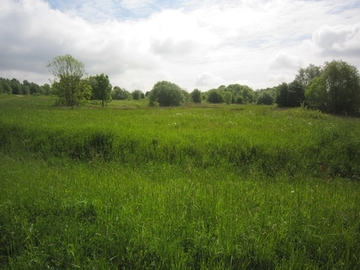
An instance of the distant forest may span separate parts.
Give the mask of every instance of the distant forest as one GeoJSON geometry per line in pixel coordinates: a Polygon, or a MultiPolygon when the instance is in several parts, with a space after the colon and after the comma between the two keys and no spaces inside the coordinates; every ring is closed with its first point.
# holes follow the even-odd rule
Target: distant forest
{"type": "Polygon", "coordinates": [[[45,84],[41,86],[35,83],[24,80],[22,83],[18,80],[14,78],[12,79],[0,78],[0,93],[10,94],[21,95],[50,95],[51,93],[51,87],[49,84],[45,84]]]}

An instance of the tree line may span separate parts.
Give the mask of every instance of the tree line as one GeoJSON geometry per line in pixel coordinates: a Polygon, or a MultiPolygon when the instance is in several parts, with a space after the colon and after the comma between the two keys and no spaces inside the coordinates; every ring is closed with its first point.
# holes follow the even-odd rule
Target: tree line
{"type": "Polygon", "coordinates": [[[112,100],[127,100],[132,99],[136,100],[148,97],[150,106],[179,106],[189,101],[197,103],[204,101],[211,103],[242,104],[252,103],[270,105],[276,104],[280,107],[296,107],[303,106],[329,113],[342,114],[360,114],[360,76],[357,68],[341,60],[334,60],[330,62],[325,62],[323,66],[318,66],[311,64],[305,68],[300,68],[294,80],[290,83],[282,83],[277,86],[264,89],[255,90],[245,85],[237,84],[223,85],[205,92],[195,89],[189,93],[176,84],[166,81],[159,81],[153,86],[152,90],[145,93],[139,90],[135,90],[131,93],[125,89],[117,86],[112,87],[108,75],[102,74],[86,77],[84,64],[69,55],[54,57],[47,65],[50,72],[55,76],[51,86],[47,84],[40,86],[35,83],[31,83],[25,80],[22,84],[17,79],[8,80],[0,77],[0,93],[25,95],[30,94],[52,94],[58,97],[56,104],[63,106],[80,106],[88,100],[100,100],[103,107],[112,100]]]}
{"type": "Polygon", "coordinates": [[[276,101],[279,107],[294,107],[303,105],[309,108],[318,110],[329,113],[342,114],[358,114],[360,111],[360,77],[357,68],[341,60],[334,60],[330,62],[326,62],[323,66],[310,65],[306,68],[301,68],[296,76],[294,81],[288,84],[284,83],[278,86],[278,91],[276,101]]]}
{"type": "Polygon", "coordinates": [[[109,102],[113,99],[139,99],[144,97],[140,90],[136,90],[131,93],[117,86],[113,89],[108,76],[103,73],[93,76],[85,77],[85,69],[84,64],[71,56],[67,54],[68,55],[58,56],[51,60],[47,65],[48,69],[55,77],[52,87],[53,92],[58,98],[56,102],[58,105],[69,106],[80,106],[88,100],[100,100],[103,108],[105,106],[105,102],[109,102]]]}
{"type": "Polygon", "coordinates": [[[105,102],[109,102],[112,100],[127,100],[132,99],[137,100],[145,97],[141,90],[135,90],[131,93],[124,89],[117,86],[112,88],[108,76],[104,74],[97,74],[99,75],[85,77],[85,71],[84,64],[74,58],[70,55],[65,55],[56,57],[46,65],[50,72],[54,75],[54,79],[51,84],[46,83],[41,86],[35,83],[25,80],[22,82],[14,78],[10,80],[10,79],[0,77],[0,94],[31,95],[53,95],[57,96],[56,105],[63,106],[78,106],[83,104],[88,100],[100,100],[103,107],[105,102]]]}
{"type": "Polygon", "coordinates": [[[23,95],[27,95],[31,94],[32,95],[50,95],[51,90],[51,86],[49,84],[45,84],[41,86],[35,83],[25,80],[22,82],[14,78],[10,80],[11,79],[4,78],[0,78],[0,94],[8,94],[23,95]]]}
{"type": "MultiPolygon", "coordinates": [[[[203,93],[196,89],[190,94],[193,102],[199,103],[203,100],[213,103],[241,104],[252,103],[270,105],[276,103],[278,107],[298,107],[303,106],[312,109],[319,110],[326,113],[343,114],[360,114],[360,76],[357,68],[341,60],[334,60],[330,62],[325,62],[323,66],[318,66],[311,64],[305,68],[300,68],[294,80],[290,83],[282,83],[277,86],[255,91],[246,85],[234,84],[226,86],[222,85],[216,89],[212,89],[203,93]]],[[[151,93],[150,105],[156,104],[156,100],[162,106],[172,106],[181,105],[186,98],[181,95],[181,89],[176,85],[165,82],[159,82],[154,87],[151,93]],[[177,102],[164,101],[164,97],[176,99],[177,102]]]]}

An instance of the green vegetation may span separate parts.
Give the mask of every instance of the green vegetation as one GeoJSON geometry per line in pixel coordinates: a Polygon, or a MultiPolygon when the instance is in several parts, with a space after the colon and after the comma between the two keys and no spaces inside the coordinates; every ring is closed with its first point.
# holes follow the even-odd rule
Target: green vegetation
{"type": "Polygon", "coordinates": [[[301,68],[298,74],[293,82],[289,84],[283,83],[277,87],[277,103],[279,107],[299,107],[303,104],[310,108],[320,110],[323,112],[338,114],[347,114],[358,115],[360,112],[360,76],[357,68],[343,61],[334,60],[325,63],[323,67],[319,67],[314,65],[310,65],[306,68],[301,68]]]}
{"type": "Polygon", "coordinates": [[[54,75],[55,79],[52,86],[53,92],[58,98],[56,104],[60,106],[78,106],[82,104],[91,97],[92,88],[87,79],[82,79],[85,73],[85,68],[83,63],[75,59],[71,55],[67,54],[68,55],[58,56],[52,59],[47,65],[50,72],[54,75]]]}
{"type": "Polygon", "coordinates": [[[325,63],[322,67],[311,64],[306,68],[300,68],[293,82],[289,83],[284,82],[279,85],[270,88],[254,90],[247,86],[238,84],[222,85],[215,89],[211,89],[203,93],[196,88],[190,93],[173,83],[166,81],[160,81],[156,83],[151,91],[144,93],[140,90],[135,90],[131,93],[125,89],[117,86],[112,88],[108,75],[103,74],[81,79],[85,72],[84,64],[69,55],[55,57],[47,66],[56,78],[51,87],[47,84],[40,86],[25,80],[22,84],[16,79],[11,80],[0,78],[0,93],[23,95],[34,94],[57,95],[56,105],[65,106],[76,106],[88,104],[87,99],[100,100],[103,108],[105,103],[114,100],[139,100],[149,96],[149,106],[162,107],[178,106],[191,103],[200,103],[205,99],[208,103],[217,104],[224,103],[229,104],[246,104],[273,105],[275,101],[279,108],[305,107],[327,113],[356,116],[360,115],[360,76],[357,68],[341,60],[335,60],[325,63]]]}
{"type": "Polygon", "coordinates": [[[202,99],[201,91],[197,89],[195,89],[191,92],[190,96],[191,94],[191,98],[194,103],[201,103],[202,99]]]}
{"type": "Polygon", "coordinates": [[[115,86],[112,91],[111,94],[112,99],[115,100],[126,100],[131,98],[131,93],[126,90],[121,88],[117,86],[115,86]]]}
{"type": "Polygon", "coordinates": [[[250,105],[221,105],[205,103],[173,108],[159,109],[147,106],[148,100],[128,101],[114,101],[103,109],[90,105],[73,109],[54,107],[52,97],[45,97],[0,95],[0,269],[272,269],[355,269],[359,266],[360,240],[360,119],[336,117],[301,108],[283,110],[272,106],[250,105]]]}
{"type": "Polygon", "coordinates": [[[92,90],[92,99],[97,100],[101,100],[102,106],[103,107],[105,106],[105,102],[107,102],[111,101],[111,95],[112,87],[110,83],[109,78],[108,76],[104,74],[99,74],[101,75],[91,76],[89,79],[92,90]]]}
{"type": "Polygon", "coordinates": [[[163,106],[161,107],[177,106],[182,105],[185,101],[185,97],[183,92],[179,86],[173,83],[166,81],[160,81],[155,84],[149,95],[149,105],[154,106],[163,106]]]}

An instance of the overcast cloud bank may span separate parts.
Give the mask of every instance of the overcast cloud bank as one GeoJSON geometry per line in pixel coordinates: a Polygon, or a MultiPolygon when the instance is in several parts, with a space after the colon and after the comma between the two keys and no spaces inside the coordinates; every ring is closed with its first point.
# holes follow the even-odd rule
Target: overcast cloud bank
{"type": "Polygon", "coordinates": [[[326,61],[341,59],[360,68],[360,24],[359,20],[360,8],[360,1],[302,1],[278,0],[236,1],[227,0],[191,1],[174,1],[169,4],[159,0],[109,0],[103,1],[83,0],[79,1],[33,0],[1,0],[0,8],[0,77],[24,79],[41,84],[49,82],[52,76],[46,68],[46,63],[56,56],[64,54],[70,54],[85,64],[86,71],[91,75],[103,73],[109,75],[112,85],[123,87],[130,91],[137,89],[148,92],[157,81],[168,80],[190,91],[196,88],[203,90],[233,83],[245,84],[255,89],[277,85],[284,81],[291,82],[300,67],[307,67],[310,63],[321,65],[326,61]]]}

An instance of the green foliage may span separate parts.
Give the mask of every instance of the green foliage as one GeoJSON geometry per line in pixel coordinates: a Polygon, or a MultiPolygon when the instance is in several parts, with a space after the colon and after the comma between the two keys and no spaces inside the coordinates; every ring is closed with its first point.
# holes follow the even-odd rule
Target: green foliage
{"type": "Polygon", "coordinates": [[[26,95],[30,94],[34,95],[38,95],[43,93],[42,88],[38,84],[24,80],[23,83],[14,78],[11,80],[3,78],[0,78],[0,93],[12,94],[21,95],[26,95]]]}
{"type": "Polygon", "coordinates": [[[26,80],[24,80],[22,85],[23,87],[23,93],[26,94],[26,93],[29,94],[36,95],[41,93],[41,89],[40,86],[34,83],[29,82],[26,80]]]}
{"type": "Polygon", "coordinates": [[[245,85],[235,84],[229,84],[225,89],[226,91],[231,92],[233,97],[237,97],[233,99],[235,100],[234,101],[239,104],[246,103],[251,103],[255,102],[255,94],[253,90],[249,87],[245,85]]]}
{"type": "Polygon", "coordinates": [[[230,104],[232,103],[232,94],[229,92],[225,92],[223,96],[224,98],[225,103],[229,105],[230,104]]]}
{"type": "Polygon", "coordinates": [[[245,103],[251,103],[255,102],[255,96],[254,92],[251,88],[247,86],[243,86],[242,88],[242,92],[241,95],[244,99],[245,103]]]}
{"type": "Polygon", "coordinates": [[[50,62],[48,62],[46,66],[50,72],[54,75],[55,79],[56,80],[60,80],[65,77],[70,77],[80,79],[84,76],[85,72],[85,68],[83,63],[75,59],[75,58],[68,54],[64,55],[53,58],[50,62]]]}
{"type": "Polygon", "coordinates": [[[244,103],[251,103],[255,102],[255,94],[253,90],[249,87],[245,85],[235,84],[231,84],[226,87],[219,87],[218,89],[225,95],[226,91],[227,92],[231,93],[232,97],[231,99],[231,103],[243,104],[244,103]]]}
{"type": "Polygon", "coordinates": [[[2,93],[11,94],[12,94],[12,89],[10,85],[7,81],[3,80],[2,83],[2,93]]]}
{"type": "Polygon", "coordinates": [[[69,76],[61,78],[59,82],[54,82],[52,86],[52,91],[58,98],[55,105],[62,106],[72,106],[70,107],[82,105],[86,100],[90,99],[92,90],[91,86],[87,80],[82,80],[78,78],[73,78],[69,76]]]}
{"type": "Polygon", "coordinates": [[[92,89],[92,99],[97,100],[101,100],[102,104],[102,108],[103,107],[105,106],[105,102],[107,102],[111,101],[111,93],[112,87],[110,83],[109,78],[107,75],[101,74],[100,75],[92,76],[89,79],[90,84],[92,89]]]}
{"type": "Polygon", "coordinates": [[[201,103],[202,102],[202,98],[201,91],[197,89],[194,89],[192,93],[191,91],[191,97],[193,102],[197,103],[201,103]]]}
{"type": "Polygon", "coordinates": [[[23,95],[29,95],[30,93],[30,88],[28,83],[27,82],[26,80],[24,83],[24,84],[21,85],[21,91],[23,95]]]}
{"type": "Polygon", "coordinates": [[[326,85],[326,89],[328,93],[328,111],[334,113],[342,114],[347,113],[359,113],[360,109],[360,78],[359,73],[356,67],[350,65],[343,61],[335,61],[325,63],[323,77],[326,85]]]}
{"type": "Polygon", "coordinates": [[[244,98],[240,95],[238,95],[235,100],[235,103],[238,104],[244,104],[244,98]]]}
{"type": "Polygon", "coordinates": [[[257,104],[262,105],[260,104],[267,105],[273,105],[274,101],[273,96],[267,92],[264,92],[260,94],[257,100],[257,104]]]}
{"type": "Polygon", "coordinates": [[[53,90],[54,94],[58,96],[56,104],[64,106],[72,106],[70,107],[81,105],[85,100],[89,98],[88,91],[88,87],[83,82],[78,86],[82,80],[81,79],[85,73],[84,64],[74,58],[70,55],[65,55],[61,56],[58,56],[48,63],[47,67],[52,74],[54,75],[55,79],[53,83],[53,90]]]}
{"type": "Polygon", "coordinates": [[[311,64],[306,68],[300,68],[298,73],[296,76],[295,80],[299,82],[305,87],[309,86],[311,82],[313,79],[321,76],[322,71],[321,67],[311,64]]]}
{"type": "Polygon", "coordinates": [[[331,62],[326,62],[322,68],[312,65],[305,69],[300,69],[296,78],[302,85],[306,87],[306,104],[309,108],[318,109],[324,112],[327,112],[339,114],[356,114],[360,112],[360,78],[359,73],[356,67],[350,65],[343,61],[334,60],[331,62]]]}
{"type": "Polygon", "coordinates": [[[276,99],[276,101],[279,107],[300,107],[301,105],[305,100],[305,91],[304,87],[298,80],[294,80],[293,82],[289,84],[283,83],[282,84],[278,86],[278,93],[276,99]]]}
{"type": "Polygon", "coordinates": [[[156,83],[150,93],[149,100],[149,104],[154,107],[155,102],[159,102],[159,106],[165,107],[172,106],[177,106],[182,105],[185,101],[185,97],[183,92],[181,88],[177,85],[173,83],[166,81],[161,81],[156,83]]]}
{"type": "Polygon", "coordinates": [[[327,111],[328,105],[328,94],[326,89],[326,85],[325,81],[323,77],[317,77],[312,80],[310,84],[307,88],[305,93],[306,105],[307,106],[312,109],[316,109],[320,110],[324,112],[327,111]]]}
{"type": "Polygon", "coordinates": [[[12,89],[12,93],[17,95],[21,95],[23,94],[22,90],[23,88],[21,84],[17,79],[13,78],[10,82],[10,85],[12,89]]]}
{"type": "Polygon", "coordinates": [[[215,89],[208,91],[208,96],[207,101],[210,103],[223,103],[224,101],[224,100],[223,96],[219,90],[215,89]]]}
{"type": "Polygon", "coordinates": [[[115,86],[112,91],[111,94],[112,99],[115,100],[127,100],[131,98],[131,93],[124,89],[117,86],[115,86]]]}
{"type": "Polygon", "coordinates": [[[134,100],[138,100],[144,98],[144,93],[143,95],[142,91],[138,90],[134,90],[132,93],[132,97],[134,100]]]}
{"type": "Polygon", "coordinates": [[[74,98],[76,102],[75,101],[74,105],[80,105],[84,103],[85,101],[90,99],[92,94],[92,89],[91,85],[88,80],[89,79],[82,79],[77,83],[74,94],[74,98]]]}
{"type": "Polygon", "coordinates": [[[191,97],[190,93],[183,89],[181,90],[184,97],[184,103],[189,102],[191,101],[191,97]]]}
{"type": "Polygon", "coordinates": [[[227,86],[223,85],[219,86],[217,89],[213,89],[209,90],[206,94],[206,98],[209,103],[221,103],[225,102],[227,104],[235,103],[240,104],[251,103],[255,102],[256,98],[255,92],[249,87],[245,85],[235,84],[231,84],[227,86]]]}
{"type": "Polygon", "coordinates": [[[288,87],[287,106],[288,107],[299,107],[305,100],[305,89],[304,87],[299,81],[295,80],[289,84],[288,87]]]}
{"type": "Polygon", "coordinates": [[[44,84],[44,85],[40,87],[40,90],[42,94],[46,95],[50,95],[51,93],[51,88],[49,84],[44,84]]]}
{"type": "Polygon", "coordinates": [[[288,84],[284,82],[285,83],[280,84],[277,88],[278,88],[278,92],[276,98],[276,102],[279,107],[287,107],[287,103],[288,89],[288,84]]]}

